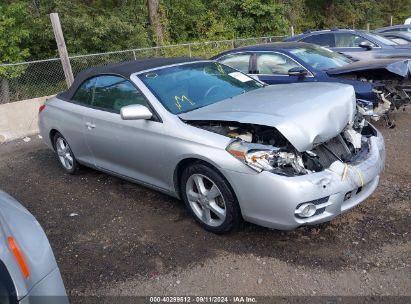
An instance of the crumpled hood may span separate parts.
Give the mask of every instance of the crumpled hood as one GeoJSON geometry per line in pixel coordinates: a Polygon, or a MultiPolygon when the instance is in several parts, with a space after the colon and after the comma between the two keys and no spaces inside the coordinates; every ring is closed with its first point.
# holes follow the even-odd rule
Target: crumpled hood
{"type": "Polygon", "coordinates": [[[315,145],[326,141],[338,135],[354,117],[356,106],[355,94],[352,86],[333,83],[294,83],[296,84],[277,85],[269,86],[259,89],[195,110],[178,115],[181,119],[189,121],[228,121],[269,126],[274,127],[300,152],[312,149],[315,145]]]}
{"type": "Polygon", "coordinates": [[[386,67],[388,71],[397,74],[406,78],[407,77],[411,77],[411,60],[406,60],[402,61],[399,61],[391,64],[386,67]]]}
{"type": "Polygon", "coordinates": [[[354,72],[365,71],[380,70],[384,69],[392,73],[400,76],[405,78],[410,77],[411,73],[411,60],[385,59],[375,59],[371,60],[362,60],[354,62],[348,65],[338,68],[331,69],[326,71],[328,75],[339,75],[354,72]]]}

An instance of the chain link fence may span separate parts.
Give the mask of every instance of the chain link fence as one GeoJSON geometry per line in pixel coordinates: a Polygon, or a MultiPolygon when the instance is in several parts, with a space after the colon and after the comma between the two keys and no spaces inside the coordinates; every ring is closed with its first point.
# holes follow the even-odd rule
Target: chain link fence
{"type": "MultiPolygon", "coordinates": [[[[257,44],[282,41],[286,36],[271,36],[265,37],[217,41],[201,42],[146,48],[134,49],[104,53],[70,56],[70,60],[74,76],[80,71],[92,67],[134,60],[142,58],[163,57],[179,57],[184,56],[202,58],[208,58],[221,52],[227,50],[234,48],[257,44]]],[[[29,99],[45,96],[52,95],[65,90],[67,86],[61,62],[59,58],[43,60],[11,64],[0,64],[0,75],[8,75],[0,78],[0,104],[29,99]]]]}

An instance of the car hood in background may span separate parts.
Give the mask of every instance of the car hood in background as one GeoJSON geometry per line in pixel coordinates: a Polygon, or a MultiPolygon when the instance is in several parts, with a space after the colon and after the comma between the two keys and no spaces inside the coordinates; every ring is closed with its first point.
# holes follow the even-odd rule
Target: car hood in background
{"type": "Polygon", "coordinates": [[[383,70],[387,71],[405,78],[410,77],[411,73],[411,60],[385,59],[376,59],[372,60],[363,60],[357,61],[345,66],[338,68],[331,69],[326,71],[328,75],[338,75],[356,72],[364,71],[383,70]]]}
{"type": "Polygon", "coordinates": [[[338,135],[354,117],[356,104],[354,91],[352,86],[330,83],[317,83],[313,85],[309,83],[297,83],[292,84],[267,86],[208,106],[178,115],[182,119],[188,121],[228,121],[269,126],[276,128],[298,151],[302,152],[310,149],[317,144],[322,143],[338,135]]]}
{"type": "Polygon", "coordinates": [[[402,44],[398,45],[394,45],[393,47],[398,50],[407,50],[411,51],[411,45],[407,44],[402,44]]]}

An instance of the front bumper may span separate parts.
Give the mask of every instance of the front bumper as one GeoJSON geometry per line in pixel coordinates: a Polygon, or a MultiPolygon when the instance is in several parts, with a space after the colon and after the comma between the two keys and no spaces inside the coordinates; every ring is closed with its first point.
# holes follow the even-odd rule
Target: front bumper
{"type": "Polygon", "coordinates": [[[385,148],[382,135],[377,130],[377,136],[370,137],[370,149],[368,155],[358,163],[351,165],[343,181],[344,164],[339,161],[334,162],[329,168],[321,172],[301,176],[291,177],[280,176],[266,171],[258,174],[246,174],[228,170],[222,170],[235,192],[241,208],[244,220],[263,226],[283,230],[290,230],[303,225],[316,224],[329,221],[338,215],[356,206],[372,194],[378,185],[379,175],[383,169],[385,161],[385,148]],[[308,218],[300,218],[295,215],[296,208],[304,202],[319,201],[325,206],[321,213],[308,218]]]}

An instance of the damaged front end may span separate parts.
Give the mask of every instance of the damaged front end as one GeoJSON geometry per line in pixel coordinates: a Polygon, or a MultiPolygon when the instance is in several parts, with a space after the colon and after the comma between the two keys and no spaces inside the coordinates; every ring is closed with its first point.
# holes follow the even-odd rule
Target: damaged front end
{"type": "Polygon", "coordinates": [[[323,143],[317,144],[310,150],[302,152],[297,151],[283,135],[275,128],[261,125],[219,121],[189,121],[190,124],[203,129],[229,137],[233,139],[225,150],[245,164],[258,172],[267,171],[280,175],[287,176],[295,176],[309,174],[322,171],[330,167],[331,164],[337,160],[347,164],[354,163],[366,156],[369,150],[369,137],[376,135],[374,130],[359,112],[358,112],[353,122],[349,123],[343,131],[335,137],[323,143]]]}
{"type": "Polygon", "coordinates": [[[374,120],[378,120],[379,117],[384,117],[389,127],[393,127],[393,122],[389,119],[388,112],[392,110],[403,108],[411,102],[411,60],[396,61],[390,60],[375,60],[370,62],[357,62],[347,67],[329,70],[326,72],[331,76],[343,79],[356,80],[366,82],[372,84],[378,101],[378,105],[374,106],[374,120]]]}

